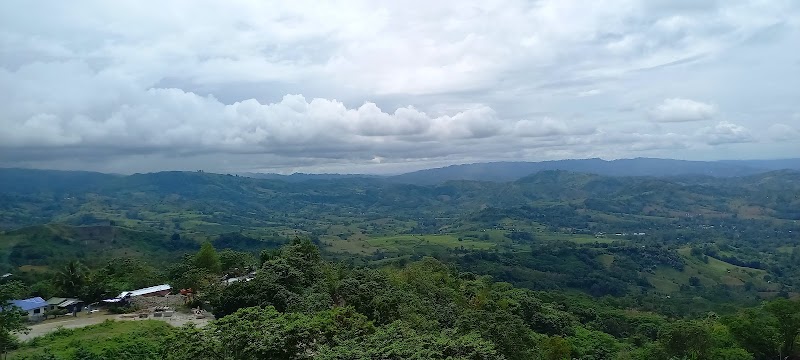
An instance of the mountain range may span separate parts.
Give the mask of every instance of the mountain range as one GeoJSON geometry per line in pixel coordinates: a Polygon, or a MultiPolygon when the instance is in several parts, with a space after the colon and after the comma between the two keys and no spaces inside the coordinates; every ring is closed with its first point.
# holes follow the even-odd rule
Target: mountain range
{"type": "Polygon", "coordinates": [[[290,182],[298,182],[310,180],[328,180],[364,177],[373,178],[381,178],[398,183],[422,185],[434,185],[453,180],[463,180],[505,182],[514,181],[529,175],[548,170],[560,170],[595,174],[609,176],[640,176],[663,177],[691,175],[698,175],[718,177],[732,177],[752,175],[775,170],[800,170],[800,158],[768,160],[743,160],[697,161],[651,158],[642,158],[607,160],[593,158],[589,159],[571,159],[535,162],[515,161],[492,162],[452,165],[444,167],[426,169],[395,175],[387,176],[360,174],[320,174],[296,173],[289,175],[270,173],[238,173],[243,176],[261,179],[275,179],[290,182]]]}
{"type": "Polygon", "coordinates": [[[591,159],[575,159],[535,162],[496,162],[455,165],[439,168],[421,170],[390,177],[392,181],[415,184],[435,184],[453,180],[468,180],[501,182],[514,181],[532,174],[548,170],[561,170],[611,176],[644,176],[663,177],[689,175],[701,175],[719,177],[731,177],[752,175],[775,170],[789,169],[800,170],[800,159],[770,160],[693,161],[668,159],[646,158],[607,160],[593,158],[591,159]]]}

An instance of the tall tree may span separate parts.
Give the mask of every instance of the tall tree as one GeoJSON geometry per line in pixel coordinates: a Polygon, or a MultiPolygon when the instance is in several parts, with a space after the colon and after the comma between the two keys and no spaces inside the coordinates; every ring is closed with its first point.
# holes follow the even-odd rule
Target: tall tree
{"type": "Polygon", "coordinates": [[[60,291],[62,295],[74,297],[80,295],[85,285],[88,271],[86,267],[77,260],[71,261],[58,272],[55,275],[53,280],[55,285],[60,291]]]}
{"type": "Polygon", "coordinates": [[[195,266],[199,268],[205,269],[214,274],[218,274],[221,273],[221,264],[220,260],[219,255],[216,250],[210,242],[204,242],[201,248],[195,256],[195,266]]]}

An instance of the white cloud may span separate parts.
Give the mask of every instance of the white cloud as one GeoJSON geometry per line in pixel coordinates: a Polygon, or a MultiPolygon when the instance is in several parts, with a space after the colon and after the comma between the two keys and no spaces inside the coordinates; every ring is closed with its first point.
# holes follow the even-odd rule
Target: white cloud
{"type": "Polygon", "coordinates": [[[784,124],[780,123],[776,123],[768,127],[766,131],[766,134],[769,139],[777,141],[787,141],[792,140],[796,141],[800,140],[800,129],[784,124]]]}
{"type": "Polygon", "coordinates": [[[707,120],[713,117],[717,111],[714,105],[688,99],[678,98],[668,98],[651,110],[650,114],[653,120],[659,122],[686,122],[707,120]]]}
{"type": "Polygon", "coordinates": [[[69,158],[76,167],[94,165],[101,154],[108,163],[147,153],[149,161],[125,161],[164,170],[198,153],[222,167],[317,166],[327,162],[385,166],[416,161],[432,164],[490,159],[550,159],[560,157],[638,155],[642,152],[669,157],[674,149],[755,139],[790,142],[791,127],[778,123],[797,110],[792,102],[800,93],[790,74],[796,73],[794,44],[800,41],[800,9],[795,2],[664,2],[625,0],[589,3],[580,0],[423,2],[414,0],[401,3],[346,2],[326,3],[298,1],[279,3],[209,1],[50,3],[0,2],[0,166],[10,166],[35,159],[45,166],[69,158]],[[719,105],[738,125],[725,122],[704,129],[693,121],[714,119],[719,105]],[[642,121],[640,112],[618,110],[650,108],[651,121],[642,121]],[[765,121],[760,113],[775,114],[765,121]],[[766,132],[753,135],[747,128],[766,132]]]}
{"type": "Polygon", "coordinates": [[[714,145],[734,143],[741,143],[754,142],[755,138],[749,129],[742,126],[725,121],[721,121],[714,126],[702,128],[697,133],[698,138],[705,141],[708,145],[714,145]]]}

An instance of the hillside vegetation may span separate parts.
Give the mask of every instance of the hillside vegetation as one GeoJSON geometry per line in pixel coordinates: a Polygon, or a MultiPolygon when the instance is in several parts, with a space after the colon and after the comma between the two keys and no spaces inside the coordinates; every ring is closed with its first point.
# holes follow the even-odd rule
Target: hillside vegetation
{"type": "Polygon", "coordinates": [[[12,355],[12,359],[91,359],[129,357],[140,359],[547,359],[577,358],[582,359],[766,359],[794,352],[800,316],[800,302],[781,299],[721,317],[711,314],[692,320],[676,319],[649,312],[617,308],[611,303],[593,301],[587,297],[553,292],[536,292],[493,281],[490,277],[458,271],[430,257],[401,267],[370,268],[345,266],[324,261],[318,249],[308,241],[296,240],[277,251],[264,253],[256,279],[223,286],[209,284],[201,294],[218,319],[201,329],[190,326],[176,329],[154,322],[105,323],[77,330],[62,330],[25,343],[12,355]]]}
{"type": "MultiPolygon", "coordinates": [[[[199,351],[199,358],[476,358],[658,358],[659,354],[701,359],[771,358],[795,338],[745,338],[753,324],[779,315],[765,304],[794,304],[800,282],[800,172],[783,170],[738,177],[681,176],[663,177],[615,177],[563,171],[544,171],[509,182],[451,181],[436,185],[410,185],[379,178],[339,177],[287,181],[195,172],[169,172],[123,176],[102,174],[0,169],[0,269],[24,284],[22,296],[77,296],[91,302],[134,288],[167,282],[175,288],[202,289],[202,301],[222,319],[207,329],[181,329],[171,343],[199,351]],[[256,340],[238,329],[261,329],[267,322],[282,342],[232,353],[223,346],[239,338],[256,340]],[[709,337],[700,350],[687,354],[677,346],[685,333],[709,337]],[[255,269],[260,272],[255,280],[219,287],[220,277],[238,276],[255,269]],[[369,344],[370,350],[354,352],[354,343],[369,344]]],[[[34,344],[26,348],[33,357],[42,347],[34,344]]]]}

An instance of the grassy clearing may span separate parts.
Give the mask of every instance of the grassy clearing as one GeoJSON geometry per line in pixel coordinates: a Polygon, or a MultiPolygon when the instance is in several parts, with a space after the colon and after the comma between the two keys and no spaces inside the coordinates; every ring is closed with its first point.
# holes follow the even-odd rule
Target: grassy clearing
{"type": "Polygon", "coordinates": [[[657,291],[665,293],[677,293],[680,289],[680,284],[677,283],[662,275],[656,275],[649,277],[648,276],[648,280],[657,291]]]}
{"type": "Polygon", "coordinates": [[[534,235],[543,240],[548,240],[569,241],[581,244],[602,243],[611,243],[615,241],[620,239],[609,238],[605,237],[595,237],[594,235],[574,234],[552,233],[538,233],[534,235]]]}
{"type": "Polygon", "coordinates": [[[496,245],[487,241],[481,241],[467,238],[460,240],[456,235],[397,235],[395,236],[390,236],[371,238],[366,241],[370,246],[390,251],[401,251],[421,247],[426,247],[435,246],[447,248],[462,248],[476,250],[485,250],[493,248],[496,245]]]}
{"type": "Polygon", "coordinates": [[[336,252],[344,252],[358,254],[372,254],[379,250],[390,253],[412,253],[421,250],[450,249],[461,248],[471,250],[487,250],[498,246],[491,241],[484,241],[465,236],[461,237],[452,234],[434,235],[401,235],[370,237],[361,234],[357,234],[344,239],[337,236],[324,236],[319,239],[328,246],[330,250],[336,252]]]}
{"type": "Polygon", "coordinates": [[[607,269],[610,268],[614,261],[615,260],[614,255],[608,254],[602,254],[598,256],[598,261],[604,265],[607,269]]]}
{"type": "Polygon", "coordinates": [[[73,329],[61,329],[46,335],[38,337],[24,343],[20,349],[11,354],[10,359],[17,359],[33,356],[47,351],[59,358],[72,358],[76,352],[80,349],[104,358],[114,357],[122,353],[135,354],[150,354],[158,350],[163,339],[174,329],[166,322],[154,320],[132,321],[115,321],[109,320],[102,323],[81,328],[73,329]]]}
{"type": "Polygon", "coordinates": [[[699,279],[702,286],[711,287],[721,284],[739,288],[749,282],[757,288],[766,290],[773,287],[762,279],[766,271],[758,269],[737,266],[712,257],[708,257],[708,263],[696,257],[690,255],[690,248],[686,247],[678,250],[686,262],[685,271],[680,271],[670,268],[660,268],[647,277],[651,284],[659,291],[667,293],[673,293],[679,291],[681,285],[689,285],[689,278],[694,277],[699,279]]]}
{"type": "Polygon", "coordinates": [[[797,248],[794,246],[786,245],[784,246],[778,247],[776,250],[781,253],[791,254],[797,248]]]}

